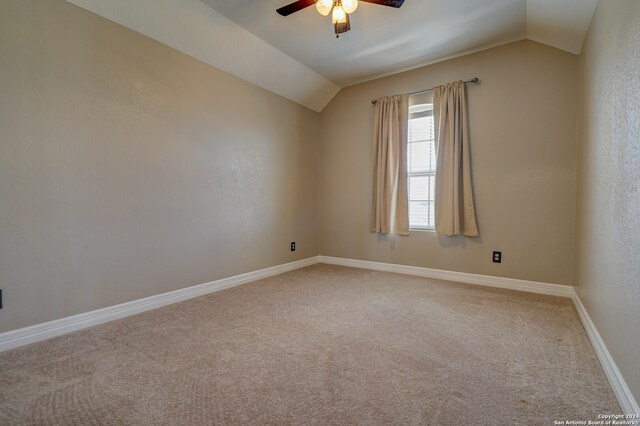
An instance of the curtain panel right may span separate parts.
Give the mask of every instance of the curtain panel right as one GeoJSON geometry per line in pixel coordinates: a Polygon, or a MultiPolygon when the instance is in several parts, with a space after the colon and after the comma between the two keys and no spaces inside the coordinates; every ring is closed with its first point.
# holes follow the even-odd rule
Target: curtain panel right
{"type": "Polygon", "coordinates": [[[465,86],[464,81],[458,81],[440,86],[434,89],[434,112],[437,159],[435,186],[435,226],[436,234],[449,236],[458,235],[477,237],[478,233],[473,197],[472,186],[465,86]]]}

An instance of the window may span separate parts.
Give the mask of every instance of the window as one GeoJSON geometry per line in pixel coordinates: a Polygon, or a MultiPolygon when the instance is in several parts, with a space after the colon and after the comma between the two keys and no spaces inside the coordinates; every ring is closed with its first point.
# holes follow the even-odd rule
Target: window
{"type": "Polygon", "coordinates": [[[410,228],[419,229],[435,229],[434,213],[436,157],[434,135],[434,125],[432,93],[426,94],[414,95],[410,97],[407,158],[408,164],[409,222],[410,228]]]}

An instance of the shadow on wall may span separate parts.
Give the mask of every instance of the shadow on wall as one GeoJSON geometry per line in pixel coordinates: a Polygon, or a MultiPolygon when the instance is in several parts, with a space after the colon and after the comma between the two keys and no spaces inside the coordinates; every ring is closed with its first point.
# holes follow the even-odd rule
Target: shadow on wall
{"type": "MultiPolygon", "coordinates": [[[[482,244],[482,236],[472,238],[461,236],[438,236],[437,239],[439,246],[443,248],[466,248],[468,243],[475,244],[482,244]]],[[[377,241],[381,244],[388,244],[391,250],[395,250],[399,238],[408,238],[405,236],[400,236],[392,234],[377,234],[377,241]]],[[[432,231],[414,231],[411,232],[434,232],[432,231]]]]}
{"type": "Polygon", "coordinates": [[[391,250],[393,250],[396,248],[397,240],[398,237],[402,238],[402,236],[398,236],[393,234],[382,234],[378,233],[377,236],[378,243],[388,243],[390,246],[391,250]]]}

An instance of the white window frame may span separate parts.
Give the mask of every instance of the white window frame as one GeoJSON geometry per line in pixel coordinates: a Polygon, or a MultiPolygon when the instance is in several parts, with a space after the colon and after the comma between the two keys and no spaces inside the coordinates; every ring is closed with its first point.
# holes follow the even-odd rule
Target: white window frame
{"type": "MultiPolygon", "coordinates": [[[[410,104],[408,130],[411,125],[411,120],[418,118],[423,118],[425,113],[430,111],[430,114],[433,118],[433,109],[432,94],[428,94],[414,95],[410,97],[410,104]]],[[[407,163],[407,184],[409,203],[409,218],[411,218],[411,201],[431,201],[435,203],[435,193],[431,194],[431,199],[421,200],[412,200],[410,191],[411,187],[411,177],[432,177],[435,181],[435,165],[433,170],[429,171],[409,172],[409,155],[410,151],[409,146],[411,143],[426,142],[432,141],[430,139],[418,140],[409,140],[410,136],[410,132],[408,132],[407,163]]],[[[409,224],[410,229],[416,230],[435,231],[435,218],[429,216],[429,221],[434,225],[425,226],[409,224]]],[[[428,191],[431,192],[431,187],[428,191]]]]}

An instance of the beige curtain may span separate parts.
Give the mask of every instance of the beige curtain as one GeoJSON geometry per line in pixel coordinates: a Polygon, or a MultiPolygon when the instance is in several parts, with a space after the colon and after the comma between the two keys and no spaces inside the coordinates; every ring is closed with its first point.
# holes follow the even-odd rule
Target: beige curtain
{"type": "Polygon", "coordinates": [[[408,95],[397,95],[378,99],[375,107],[373,149],[374,166],[373,173],[373,196],[372,203],[371,232],[409,235],[407,180],[407,139],[408,117],[408,95]]]}
{"type": "Polygon", "coordinates": [[[475,238],[478,234],[472,190],[466,104],[465,85],[461,80],[453,83],[440,86],[434,89],[434,111],[437,158],[435,189],[435,227],[437,235],[463,235],[475,238]]]}

